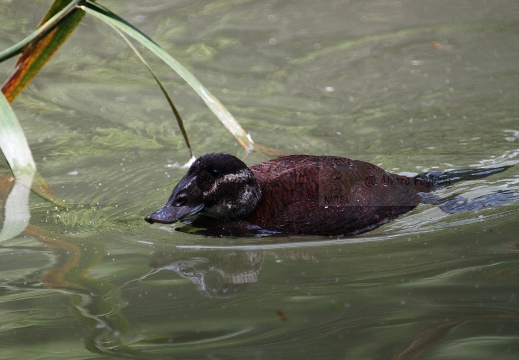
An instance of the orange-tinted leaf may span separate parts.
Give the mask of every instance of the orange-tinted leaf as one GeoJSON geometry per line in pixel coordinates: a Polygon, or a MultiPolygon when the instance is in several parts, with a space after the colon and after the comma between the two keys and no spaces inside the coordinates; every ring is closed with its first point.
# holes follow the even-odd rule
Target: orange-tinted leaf
{"type": "Polygon", "coordinates": [[[50,201],[56,205],[62,208],[66,208],[68,206],[58,199],[50,187],[45,180],[37,170],[36,172],[33,181],[32,185],[31,190],[41,197],[45,199],[50,201]]]}
{"type": "MultiPolygon", "coordinates": [[[[9,102],[12,102],[17,95],[24,89],[37,74],[45,64],[72,33],[84,15],[84,12],[78,8],[70,13],[60,22],[54,30],[49,33],[36,43],[25,50],[19,58],[14,71],[2,87],[2,90],[9,102]]],[[[40,26],[70,3],[70,0],[55,0],[46,14],[40,23],[40,26]]]]}

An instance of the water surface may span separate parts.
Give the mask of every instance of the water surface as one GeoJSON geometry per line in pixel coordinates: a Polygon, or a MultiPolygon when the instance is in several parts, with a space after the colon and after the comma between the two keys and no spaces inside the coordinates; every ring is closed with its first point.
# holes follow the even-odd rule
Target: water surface
{"type": "MultiPolygon", "coordinates": [[[[61,209],[34,194],[30,197],[31,223],[24,234],[0,244],[0,308],[1,354],[2,358],[60,359],[134,358],[383,359],[516,359],[519,355],[518,274],[519,270],[518,203],[510,200],[518,193],[519,172],[515,167],[483,180],[460,183],[437,192],[438,197],[472,199],[461,211],[444,212],[435,204],[422,204],[410,213],[370,233],[350,238],[293,237],[285,239],[215,239],[175,232],[173,227],[146,224],[142,218],[164,204],[174,184],[183,176],[189,155],[165,100],[144,67],[110,28],[87,16],[76,32],[13,105],[28,137],[39,170],[68,209],[61,209]]],[[[369,161],[396,173],[515,165],[519,155],[519,5],[514,1],[332,1],[321,3],[306,1],[130,1],[101,2],[148,34],[191,70],[229,109],[255,141],[287,153],[331,154],[369,161]]],[[[197,155],[219,150],[235,154],[250,164],[268,159],[261,154],[246,154],[197,97],[174,73],[149,56],[179,106],[197,155]]],[[[1,1],[1,49],[11,45],[32,30],[46,10],[49,1],[1,1]]],[[[0,66],[4,79],[12,69],[12,61],[0,66]]],[[[10,175],[5,162],[0,168],[2,176],[10,175]]]]}

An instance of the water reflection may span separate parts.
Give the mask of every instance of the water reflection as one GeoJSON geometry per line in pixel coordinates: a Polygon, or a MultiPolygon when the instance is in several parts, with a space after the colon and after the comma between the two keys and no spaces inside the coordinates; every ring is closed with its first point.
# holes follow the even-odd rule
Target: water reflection
{"type": "Polygon", "coordinates": [[[465,198],[462,196],[457,196],[444,202],[438,207],[443,211],[449,214],[454,214],[471,211],[477,211],[484,208],[501,206],[519,201],[519,194],[514,193],[512,190],[500,190],[493,193],[483,195],[470,199],[465,198]]]}
{"type": "MultiPolygon", "coordinates": [[[[84,342],[85,348],[94,353],[136,355],[134,351],[122,347],[122,336],[126,333],[128,326],[125,317],[121,314],[122,304],[119,288],[111,283],[89,275],[89,271],[98,265],[106,255],[106,246],[95,241],[54,232],[41,228],[29,223],[30,215],[27,204],[30,187],[16,182],[13,187],[9,177],[0,177],[0,202],[5,204],[5,219],[2,224],[1,240],[5,243],[21,233],[36,240],[38,246],[1,246],[2,252],[7,253],[18,251],[24,256],[22,263],[26,266],[34,266],[35,264],[25,265],[26,254],[41,254],[47,261],[37,264],[36,268],[12,279],[5,278],[0,281],[0,287],[6,290],[5,296],[20,290],[26,293],[26,299],[30,299],[42,287],[49,291],[54,291],[69,297],[71,313],[90,331],[84,342]]],[[[0,305],[6,300],[0,299],[0,305]]],[[[20,270],[27,270],[22,266],[20,270]]]]}
{"type": "Polygon", "coordinates": [[[25,181],[15,180],[9,176],[0,176],[0,191],[1,197],[4,202],[1,207],[3,211],[3,221],[0,232],[0,242],[11,239],[22,233],[30,221],[29,196],[31,189],[33,174],[32,172],[25,181]]]}
{"type": "Polygon", "coordinates": [[[50,254],[52,258],[51,265],[35,270],[37,271],[8,285],[27,289],[27,279],[38,279],[32,286],[37,287],[42,284],[45,288],[55,290],[68,296],[70,300],[70,308],[73,315],[88,329],[89,333],[84,342],[86,349],[94,353],[107,354],[117,354],[126,353],[125,349],[121,347],[122,336],[126,333],[128,326],[125,318],[121,312],[122,307],[121,294],[118,287],[109,282],[93,277],[88,274],[93,267],[97,266],[106,254],[106,249],[98,242],[54,233],[29,225],[25,233],[33,237],[45,247],[40,250],[50,254]]]}
{"type": "Polygon", "coordinates": [[[205,257],[182,258],[183,252],[166,252],[162,251],[154,253],[150,261],[150,266],[154,269],[160,271],[173,271],[181,277],[188,279],[196,286],[197,290],[205,296],[212,298],[232,298],[245,291],[253,284],[257,282],[263,263],[265,255],[263,251],[240,251],[214,250],[216,251],[205,252],[205,257]]]}

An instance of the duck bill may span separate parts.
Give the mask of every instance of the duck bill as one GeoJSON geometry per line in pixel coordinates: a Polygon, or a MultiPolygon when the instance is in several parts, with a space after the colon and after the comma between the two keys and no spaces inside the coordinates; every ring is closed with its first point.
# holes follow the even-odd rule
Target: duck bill
{"type": "Polygon", "coordinates": [[[159,223],[168,224],[174,223],[182,219],[196,214],[203,209],[203,203],[198,206],[194,207],[185,206],[179,207],[173,207],[167,205],[160,209],[156,212],[150,215],[145,217],[145,221],[151,224],[155,223],[159,223]]]}
{"type": "Polygon", "coordinates": [[[177,185],[174,189],[166,205],[154,213],[146,217],[144,220],[152,224],[156,222],[159,223],[169,224],[174,223],[182,219],[196,214],[203,210],[204,206],[201,192],[196,185],[195,180],[193,176],[185,176],[177,185]],[[186,194],[188,200],[183,206],[173,206],[175,200],[180,193],[186,194]]]}

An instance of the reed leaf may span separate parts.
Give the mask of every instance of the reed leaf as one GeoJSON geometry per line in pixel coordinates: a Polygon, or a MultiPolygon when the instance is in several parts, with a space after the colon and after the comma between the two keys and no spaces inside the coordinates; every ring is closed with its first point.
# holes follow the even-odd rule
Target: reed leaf
{"type": "Polygon", "coordinates": [[[0,147],[17,181],[18,181],[30,188],[32,183],[32,179],[36,170],[36,166],[33,159],[32,154],[24,133],[16,116],[4,95],[0,93],[0,147]]]}
{"type": "Polygon", "coordinates": [[[0,241],[6,240],[14,237],[21,233],[29,223],[30,215],[28,204],[29,196],[33,178],[36,171],[36,167],[29,147],[22,129],[4,94],[0,94],[0,148],[9,164],[16,179],[13,186],[10,191],[5,202],[5,209],[3,227],[0,233],[0,241]]]}
{"type": "Polygon", "coordinates": [[[15,69],[11,75],[2,86],[2,91],[10,103],[16,98],[37,74],[45,64],[55,53],[71,34],[85,14],[76,6],[85,0],[55,0],[41,21],[36,31],[20,42],[0,53],[0,61],[18,54],[23,50],[22,54],[18,60],[15,69]]]}
{"type": "Polygon", "coordinates": [[[183,136],[184,140],[192,158],[195,157],[186,131],[181,117],[169,94],[163,85],[150,66],[140,53],[126,36],[117,28],[110,25],[125,41],[128,45],[134,52],[140,60],[146,67],[151,74],[167,100],[170,107],[173,112],[183,136]]]}
{"type": "MultiPolygon", "coordinates": [[[[15,179],[15,185],[10,194],[7,201],[12,200],[13,206],[17,206],[24,211],[24,207],[28,200],[28,193],[22,188],[26,188],[27,192],[31,189],[41,197],[51,201],[61,207],[65,207],[65,204],[58,200],[44,179],[38,172],[28,143],[22,128],[15,114],[5,96],[0,91],[0,148],[10,167],[15,179]]],[[[19,210],[12,209],[12,213],[19,213],[19,210]]],[[[9,211],[7,204],[5,212],[9,211]]],[[[27,224],[29,218],[27,215],[27,224]]],[[[4,222],[4,228],[7,226],[4,222]]]]}
{"type": "Polygon", "coordinates": [[[195,91],[228,130],[247,151],[254,151],[254,143],[250,137],[218,99],[213,95],[198,81],[193,74],[167,53],[157,44],[139,30],[106,8],[92,2],[88,0],[79,7],[89,14],[118,29],[126,35],[132,38],[150,51],[181,76],[195,91]]]}

